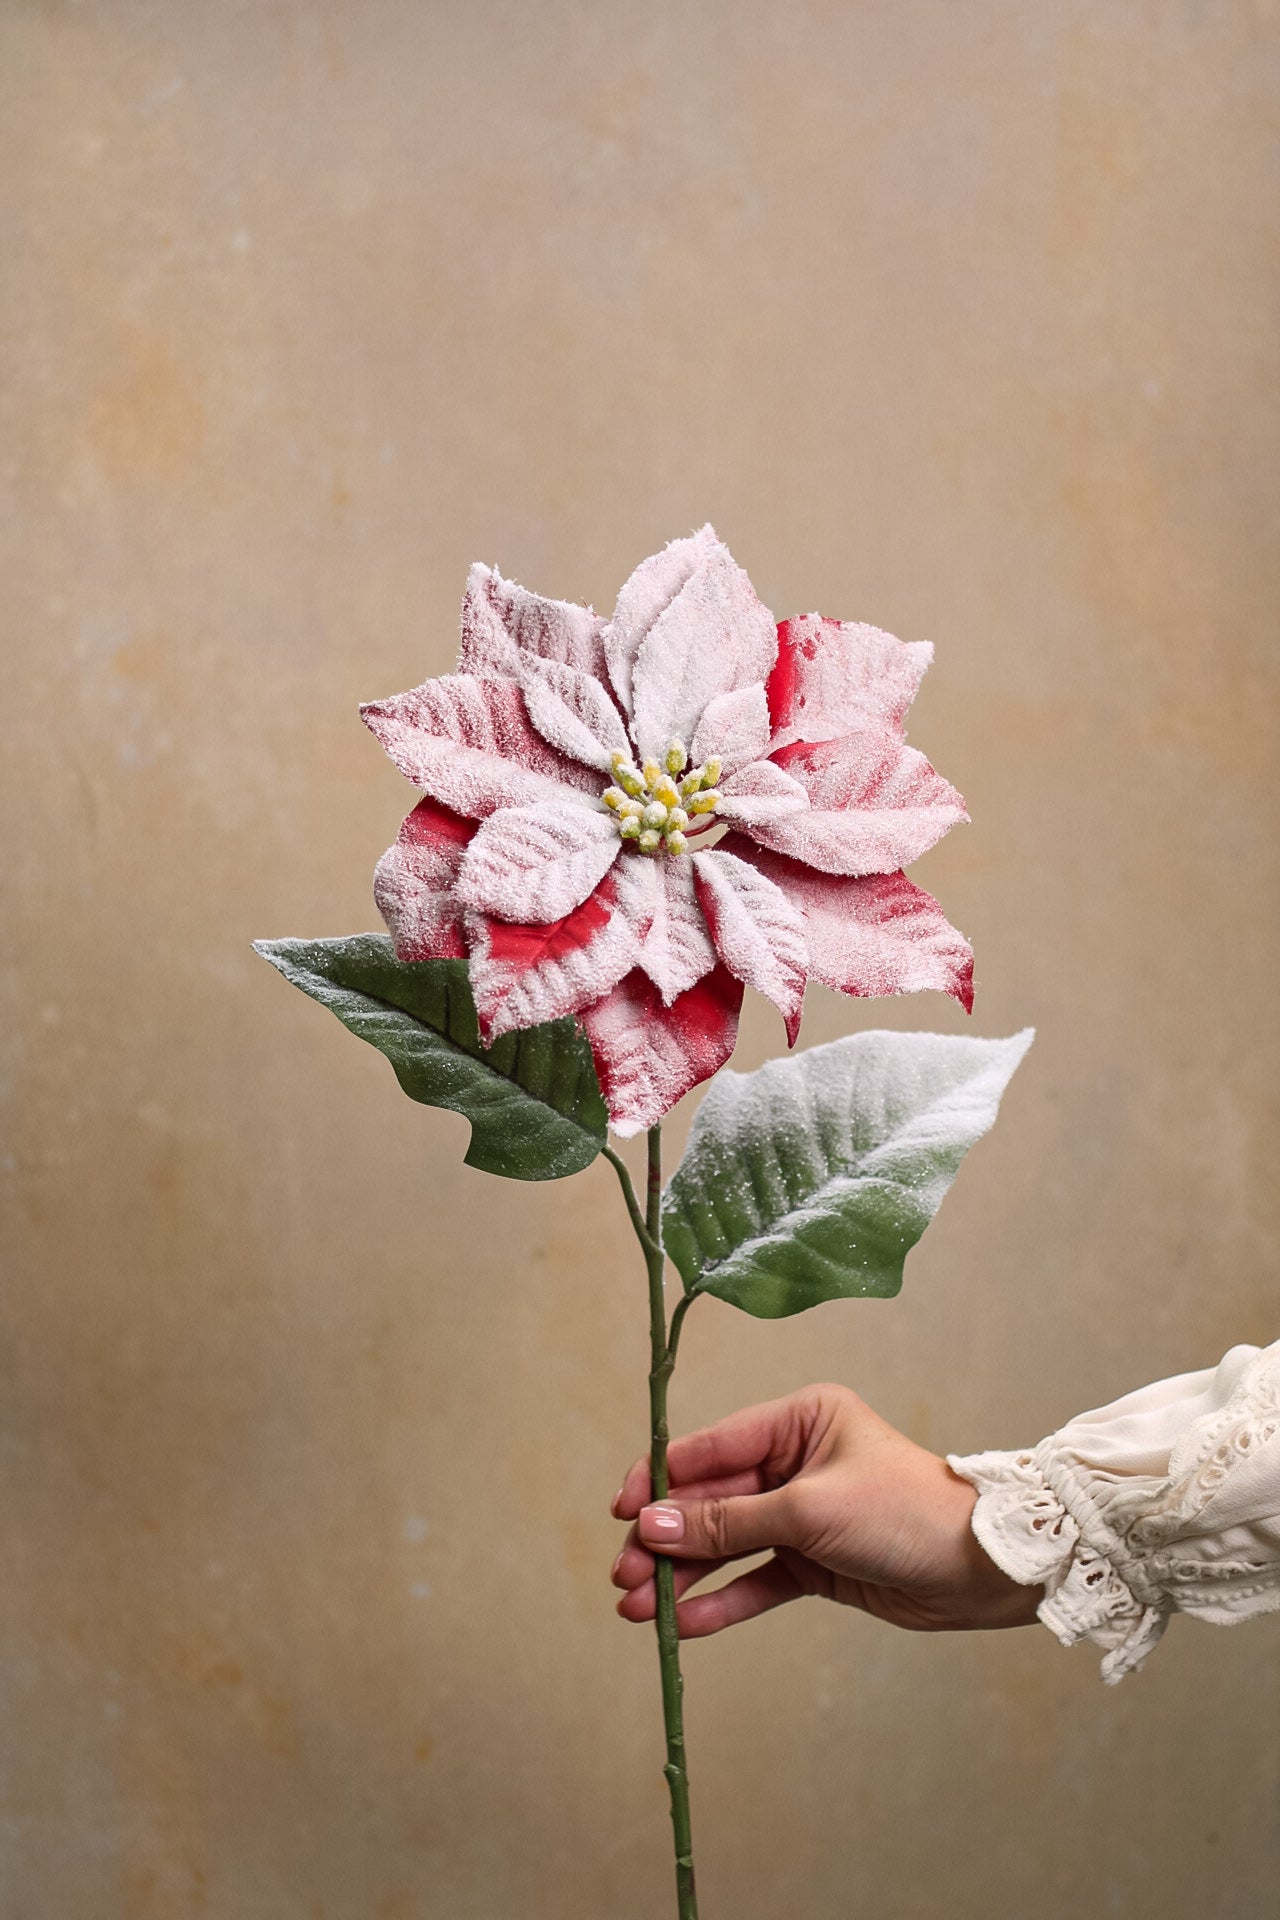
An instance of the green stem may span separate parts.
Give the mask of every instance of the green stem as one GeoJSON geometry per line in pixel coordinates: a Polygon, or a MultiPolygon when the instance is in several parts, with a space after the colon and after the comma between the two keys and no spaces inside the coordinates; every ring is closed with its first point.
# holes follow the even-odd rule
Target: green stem
{"type": "Polygon", "coordinates": [[[647,1259],[656,1247],[649,1234],[626,1163],[612,1147],[606,1144],[602,1150],[604,1156],[613,1166],[618,1177],[634,1230],[647,1259]]]}
{"type": "MultiPolygon", "coordinates": [[[[651,1359],[649,1378],[652,1498],[663,1499],[669,1493],[667,1393],[683,1319],[693,1296],[684,1296],[674,1310],[669,1335],[666,1322],[661,1214],[662,1170],[660,1125],[648,1132],[647,1185],[643,1217],[626,1165],[610,1146],[603,1149],[618,1174],[634,1230],[645,1256],[648,1277],[651,1359]]],[[[678,1920],[697,1920],[689,1793],[682,1706],[683,1682],[680,1667],[673,1564],[669,1556],[655,1555],[656,1619],[667,1756],[664,1773],[668,1783],[675,1854],[678,1920]]]]}

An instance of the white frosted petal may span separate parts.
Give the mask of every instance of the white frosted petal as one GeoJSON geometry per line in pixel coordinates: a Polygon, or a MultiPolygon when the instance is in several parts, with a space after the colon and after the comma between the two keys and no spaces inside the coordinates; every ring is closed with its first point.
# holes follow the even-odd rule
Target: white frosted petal
{"type": "Polygon", "coordinates": [[[621,589],[612,619],[604,633],[603,643],[613,687],[625,711],[630,713],[632,704],[632,672],[639,649],[657,618],[673,600],[709,552],[720,544],[709,524],[692,535],[672,541],[663,549],[639,564],[621,589]]]}
{"type": "Polygon", "coordinates": [[[698,724],[691,747],[691,760],[696,767],[715,757],[721,760],[721,780],[755,761],[763,759],[768,749],[770,736],[768,703],[762,685],[754,684],[715,696],[708,704],[698,724]]]}
{"type": "Polygon", "coordinates": [[[605,622],[589,607],[545,598],[503,578],[496,570],[478,563],[471,568],[462,610],[459,670],[489,677],[518,678],[522,661],[530,657],[556,660],[601,679],[605,665],[602,642],[605,622]]]}
{"type": "Polygon", "coordinates": [[[621,907],[633,926],[638,940],[638,963],[658,988],[664,1004],[669,1004],[715,966],[715,952],[696,894],[690,861],[683,856],[645,855],[628,851],[618,862],[613,876],[621,907]]]}
{"type": "Polygon", "coordinates": [[[541,923],[562,919],[582,903],[614,862],[621,845],[612,818],[567,795],[563,803],[506,808],[488,817],[477,832],[461,864],[456,885],[457,896],[465,905],[509,922],[541,923]]]}
{"type": "Polygon", "coordinates": [[[361,716],[400,771],[426,794],[469,818],[481,818],[500,807],[535,803],[569,790],[599,791],[598,775],[549,747],[529,722],[520,688],[511,681],[456,675],[436,678],[415,689],[362,707],[361,716]]]}
{"type": "Polygon", "coordinates": [[[719,816],[727,824],[737,824],[754,830],[757,825],[786,819],[807,809],[809,802],[804,788],[784,770],[768,760],[753,763],[723,783],[719,816]]]}
{"type": "Polygon", "coordinates": [[[520,679],[530,720],[547,742],[586,766],[608,772],[615,751],[631,756],[631,745],[618,710],[598,680],[561,662],[530,658],[521,666],[520,679]]]}
{"type": "Polygon", "coordinates": [[[777,641],[773,616],[761,605],[747,576],[718,541],[651,626],[637,653],[632,674],[632,735],[642,756],[660,759],[672,738],[688,741],[695,735],[706,708],[717,695],[751,685],[763,685],[776,657],[777,641]]]}
{"type": "Polygon", "coordinates": [[[719,957],[736,977],[770,999],[778,1008],[786,1025],[789,1043],[794,1044],[801,1017],[807,974],[808,951],[803,918],[784,893],[751,863],[718,848],[693,857],[698,896],[719,957]]]}

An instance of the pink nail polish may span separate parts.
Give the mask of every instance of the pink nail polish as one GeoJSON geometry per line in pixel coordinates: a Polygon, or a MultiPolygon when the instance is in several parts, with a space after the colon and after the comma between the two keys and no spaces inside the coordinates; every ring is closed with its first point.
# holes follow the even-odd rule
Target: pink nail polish
{"type": "Polygon", "coordinates": [[[673,1506],[654,1504],[644,1508],[640,1516],[640,1530],[643,1535],[655,1541],[665,1540],[674,1543],[682,1539],[685,1531],[685,1520],[681,1510],[673,1506]]]}

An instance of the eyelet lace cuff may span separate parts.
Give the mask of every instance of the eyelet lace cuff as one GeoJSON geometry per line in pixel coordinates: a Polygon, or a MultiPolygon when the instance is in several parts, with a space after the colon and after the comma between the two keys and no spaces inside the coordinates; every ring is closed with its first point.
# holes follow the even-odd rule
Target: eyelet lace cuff
{"type": "Polygon", "coordinates": [[[1045,1478],[1044,1441],[1038,1449],[1013,1453],[991,1451],[967,1457],[948,1456],[948,1464],[979,1491],[972,1519],[973,1532],[992,1560],[1018,1584],[1046,1586],[1037,1615],[1065,1647],[1087,1638],[1105,1649],[1101,1676],[1110,1685],[1141,1664],[1161,1636],[1173,1607],[1142,1606],[1106,1556],[1082,1542],[1080,1527],[1045,1478]]]}
{"type": "Polygon", "coordinates": [[[1280,1607],[1280,1346],[1279,1341],[1267,1349],[1234,1348],[1217,1370],[1157,1384],[1102,1410],[1081,1416],[1031,1450],[948,1457],[951,1468],[978,1490],[972,1530],[989,1556],[1019,1584],[1044,1584],[1039,1616],[1065,1646],[1086,1638],[1103,1649],[1102,1678],[1112,1685],[1141,1665],[1161,1637],[1172,1614],[1181,1610],[1222,1625],[1280,1607]]]}

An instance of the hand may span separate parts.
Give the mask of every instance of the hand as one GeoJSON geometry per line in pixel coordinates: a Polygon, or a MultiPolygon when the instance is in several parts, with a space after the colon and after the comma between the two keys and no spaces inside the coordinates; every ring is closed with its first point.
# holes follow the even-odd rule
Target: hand
{"type": "Polygon", "coordinates": [[[629,1622],[652,1620],[656,1608],[653,1549],[674,1558],[677,1599],[732,1560],[773,1549],[770,1560],[713,1592],[681,1600],[677,1612],[682,1638],[705,1636],[804,1595],[818,1594],[908,1629],[931,1630],[1009,1627],[1032,1622],[1044,1588],[1020,1586],[994,1565],[969,1529],[977,1494],[939,1458],[896,1432],[847,1387],[819,1384],[782,1399],[740,1411],[710,1428],[672,1442],[668,1452],[671,1498],[651,1506],[648,1458],[634,1464],[613,1503],[614,1516],[634,1522],[611,1574],[624,1593],[616,1611],[629,1622]]]}

